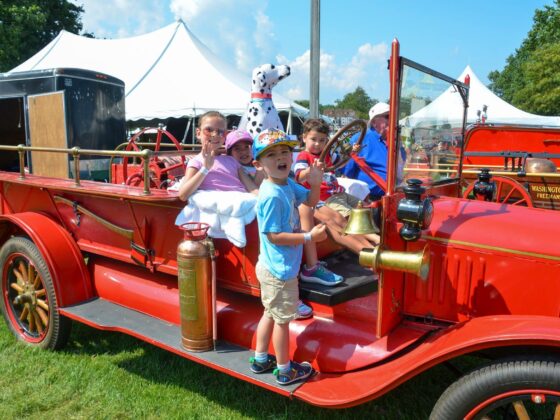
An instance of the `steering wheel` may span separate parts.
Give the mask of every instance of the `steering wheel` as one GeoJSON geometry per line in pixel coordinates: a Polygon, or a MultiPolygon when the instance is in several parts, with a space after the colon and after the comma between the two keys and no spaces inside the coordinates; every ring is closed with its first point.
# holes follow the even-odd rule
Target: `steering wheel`
{"type": "Polygon", "coordinates": [[[322,163],[329,154],[332,159],[332,165],[325,168],[325,172],[331,172],[346,164],[351,157],[354,160],[360,169],[367,175],[385,192],[387,191],[387,184],[385,180],[373,170],[357,152],[353,152],[353,147],[350,143],[350,139],[356,132],[360,133],[355,145],[361,146],[362,141],[367,131],[367,124],[362,120],[355,120],[340,129],[326,145],[319,158],[322,163]]]}
{"type": "Polygon", "coordinates": [[[331,172],[345,165],[351,157],[353,147],[350,143],[350,140],[358,131],[360,134],[355,144],[360,146],[367,130],[367,124],[362,120],[354,120],[340,129],[338,131],[327,143],[319,157],[319,162],[325,162],[326,156],[331,156],[332,161],[332,165],[325,168],[325,172],[331,172]]]}
{"type": "MultiPolygon", "coordinates": [[[[181,154],[181,162],[167,166],[156,156],[152,156],[150,164],[150,168],[156,175],[159,182],[153,186],[155,187],[158,185],[165,185],[163,181],[168,179],[175,180],[175,177],[167,172],[180,167],[184,167],[185,163],[185,156],[181,154]]],[[[162,138],[165,135],[175,146],[178,151],[183,151],[182,147],[178,140],[168,131],[159,127],[155,129],[157,131],[156,142],[154,148],[154,152],[158,152],[160,150],[162,138]]],[[[127,185],[132,185],[133,181],[137,186],[138,179],[143,181],[143,171],[139,172],[139,177],[128,176],[128,166],[129,156],[124,156],[122,164],[122,175],[127,185]]],[[[129,139],[125,151],[140,151],[140,148],[137,143],[140,136],[150,130],[154,130],[154,128],[150,128],[148,127],[141,130],[129,139]]],[[[149,181],[151,185],[153,180],[149,181]]]]}
{"type": "MultiPolygon", "coordinates": [[[[517,181],[510,178],[499,176],[493,176],[492,179],[496,186],[495,193],[492,202],[515,205],[524,205],[528,207],[533,207],[532,198],[522,185],[517,181]]],[[[473,192],[474,184],[471,182],[463,194],[463,198],[476,199],[473,192]]]]}

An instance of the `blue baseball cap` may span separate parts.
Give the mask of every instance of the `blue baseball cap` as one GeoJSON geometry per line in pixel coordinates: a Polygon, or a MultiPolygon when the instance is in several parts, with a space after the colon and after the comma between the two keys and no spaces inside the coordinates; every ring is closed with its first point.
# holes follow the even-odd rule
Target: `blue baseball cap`
{"type": "Polygon", "coordinates": [[[289,135],[282,131],[277,129],[268,129],[258,134],[254,137],[253,150],[253,156],[256,161],[262,153],[274,146],[281,145],[286,145],[292,149],[296,147],[299,143],[296,136],[289,135]]]}

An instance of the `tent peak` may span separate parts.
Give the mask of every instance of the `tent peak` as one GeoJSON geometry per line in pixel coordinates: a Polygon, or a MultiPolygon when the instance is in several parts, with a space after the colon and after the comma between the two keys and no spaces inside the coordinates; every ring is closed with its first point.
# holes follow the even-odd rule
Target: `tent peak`
{"type": "MultiPolygon", "coordinates": [[[[87,69],[113,76],[125,82],[126,116],[127,120],[191,117],[207,110],[214,109],[229,115],[242,115],[246,110],[249,97],[251,79],[214,53],[193,34],[182,19],[174,19],[165,26],[149,33],[117,39],[102,39],[88,38],[63,31],[57,38],[12,71],[23,71],[65,67],[87,69]]],[[[280,111],[291,111],[302,117],[306,111],[279,94],[275,96],[275,106],[280,111]]]]}

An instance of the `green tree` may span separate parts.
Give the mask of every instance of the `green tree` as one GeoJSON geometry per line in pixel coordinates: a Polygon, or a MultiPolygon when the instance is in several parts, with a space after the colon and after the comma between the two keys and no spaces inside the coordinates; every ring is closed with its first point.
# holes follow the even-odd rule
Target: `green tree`
{"type": "Polygon", "coordinates": [[[545,6],[543,10],[536,9],[533,19],[533,26],[517,51],[506,59],[507,63],[502,71],[492,71],[488,76],[491,82],[490,87],[494,92],[510,103],[529,112],[540,113],[546,115],[559,115],[560,111],[558,93],[557,89],[543,91],[541,86],[552,86],[554,80],[558,80],[554,75],[554,71],[557,67],[547,68],[557,59],[551,55],[559,50],[553,45],[560,43],[560,0],[554,0],[554,6],[545,6]],[[543,94],[547,93],[544,98],[532,98],[543,94]],[[538,81],[542,77],[546,77],[549,80],[538,81]],[[539,75],[536,71],[541,71],[539,75]]]}
{"type": "Polygon", "coordinates": [[[304,107],[309,109],[310,105],[310,101],[308,100],[295,100],[294,102],[304,107]]]}
{"type": "Polygon", "coordinates": [[[371,99],[362,87],[358,86],[354,91],[345,95],[342,100],[336,100],[335,103],[337,108],[342,109],[351,109],[357,112],[357,117],[368,120],[368,111],[374,104],[378,102],[377,100],[371,99]]]}
{"type": "Polygon", "coordinates": [[[81,15],[84,11],[82,7],[74,4],[67,0],[0,0],[0,72],[7,71],[29,58],[55,38],[62,29],[78,34],[82,30],[81,15]]]}
{"type": "Polygon", "coordinates": [[[560,73],[558,70],[560,67],[560,43],[555,43],[538,48],[531,56],[531,60],[524,62],[522,66],[522,70],[524,75],[524,86],[513,94],[513,101],[521,108],[526,109],[538,114],[547,115],[558,115],[560,112],[560,73]]]}

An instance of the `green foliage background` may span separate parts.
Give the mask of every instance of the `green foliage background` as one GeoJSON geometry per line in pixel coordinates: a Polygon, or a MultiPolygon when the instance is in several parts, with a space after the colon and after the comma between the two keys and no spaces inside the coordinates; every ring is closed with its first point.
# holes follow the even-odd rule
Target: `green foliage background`
{"type": "Polygon", "coordinates": [[[5,72],[25,61],[56,37],[62,29],[78,34],[82,30],[81,15],[84,9],[66,0],[0,0],[0,72],[5,72]]]}
{"type": "Polygon", "coordinates": [[[553,5],[536,10],[533,19],[533,26],[519,48],[507,58],[507,63],[502,71],[492,71],[488,76],[491,82],[490,87],[494,92],[513,105],[528,112],[544,115],[560,115],[560,72],[558,71],[560,62],[560,0],[555,0],[553,5]]]}

